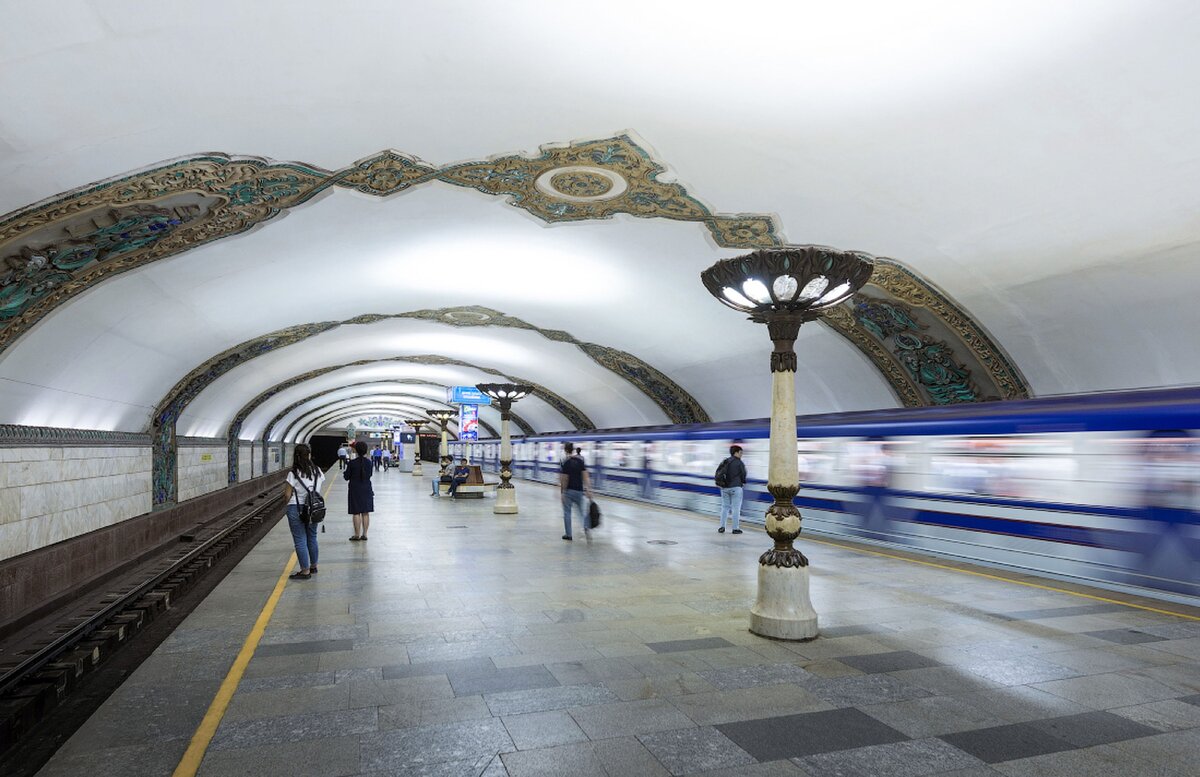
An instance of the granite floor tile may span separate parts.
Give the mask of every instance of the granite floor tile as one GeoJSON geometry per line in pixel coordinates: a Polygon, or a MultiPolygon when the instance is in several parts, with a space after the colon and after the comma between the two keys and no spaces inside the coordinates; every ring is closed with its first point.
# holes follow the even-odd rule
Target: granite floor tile
{"type": "Polygon", "coordinates": [[[452,723],[491,717],[491,712],[480,696],[430,699],[378,707],[379,723],[380,730],[452,723]]]}
{"type": "Polygon", "coordinates": [[[717,729],[758,761],[769,761],[903,741],[908,738],[903,734],[856,709],[837,709],[829,711],[783,716],[718,725],[717,729]]]}
{"type": "Polygon", "coordinates": [[[361,763],[364,771],[385,770],[409,774],[411,769],[424,765],[467,760],[489,759],[500,753],[508,752],[514,749],[513,742],[499,719],[490,718],[442,725],[397,729],[364,735],[361,740],[361,763]]]}
{"type": "Polygon", "coordinates": [[[1090,712],[1076,715],[1031,722],[1031,725],[1040,726],[1047,732],[1068,742],[1075,747],[1084,748],[1158,734],[1158,730],[1107,712],[1090,712]]]}
{"type": "Polygon", "coordinates": [[[251,678],[243,678],[238,687],[238,693],[250,693],[268,690],[295,688],[310,688],[337,684],[337,676],[335,672],[317,672],[289,675],[281,675],[251,678]]]}
{"type": "Polygon", "coordinates": [[[220,676],[207,683],[175,683],[171,685],[122,685],[103,706],[103,714],[93,715],[61,749],[65,756],[81,752],[132,745],[190,739],[219,687],[220,676]]]}
{"type": "Polygon", "coordinates": [[[948,733],[999,726],[1003,725],[1006,721],[956,697],[940,696],[893,703],[864,706],[861,710],[912,738],[926,738],[948,733]]]}
{"type": "Polygon", "coordinates": [[[1082,605],[1017,611],[994,615],[1002,620],[1028,620],[1099,614],[1123,611],[1125,607],[1115,604],[1096,604],[1094,605],[1082,605]]]}
{"type": "Polygon", "coordinates": [[[875,674],[850,677],[812,680],[804,685],[807,690],[836,707],[849,706],[859,706],[909,700],[931,696],[930,692],[914,685],[908,684],[886,674],[875,674]]]}
{"type": "Polygon", "coordinates": [[[815,679],[813,675],[796,664],[790,663],[779,663],[711,670],[697,673],[715,688],[725,690],[784,683],[795,683],[815,679]]]}
{"type": "Polygon", "coordinates": [[[588,737],[565,710],[552,711],[505,716],[501,719],[517,750],[529,750],[546,748],[588,740],[588,737]]]}
{"type": "Polygon", "coordinates": [[[691,727],[695,725],[690,718],[665,699],[650,699],[570,708],[569,712],[581,729],[593,740],[600,739],[632,736],[666,730],[691,727]]]}
{"type": "Polygon", "coordinates": [[[963,665],[963,669],[986,679],[1002,685],[1026,685],[1053,680],[1076,677],[1080,674],[1074,670],[1041,659],[1029,657],[999,659],[963,665]]]}
{"type": "Polygon", "coordinates": [[[1069,742],[1045,730],[1044,726],[1035,721],[941,735],[940,739],[988,764],[1075,749],[1069,742]]]}
{"type": "Polygon", "coordinates": [[[803,687],[790,684],[774,685],[671,697],[672,704],[698,725],[710,725],[761,718],[765,712],[775,715],[793,714],[828,710],[835,707],[803,687]]]}
{"type": "Polygon", "coordinates": [[[606,680],[603,684],[615,694],[621,701],[656,698],[662,698],[715,691],[715,687],[697,673],[682,673],[677,675],[659,675],[651,677],[640,677],[623,680],[606,680]]]}
{"type": "Polygon", "coordinates": [[[485,695],[484,699],[492,714],[498,716],[562,709],[582,705],[595,705],[618,701],[617,695],[601,684],[587,684],[507,692],[485,695]]]}
{"type": "Polygon", "coordinates": [[[629,662],[620,658],[602,658],[589,660],[549,664],[545,667],[562,685],[577,684],[584,684],[614,680],[641,678],[645,676],[629,662]]]}
{"type": "Polygon", "coordinates": [[[501,754],[501,759],[510,777],[563,777],[568,774],[572,777],[610,777],[590,743],[577,743],[557,747],[526,751],[508,752],[501,754]]]}
{"type": "Polygon", "coordinates": [[[303,773],[310,777],[338,777],[357,774],[360,766],[359,740],[357,735],[333,738],[318,738],[269,744],[252,747],[211,751],[205,756],[198,773],[198,777],[294,777],[301,763],[303,773]]]}
{"type": "Polygon", "coordinates": [[[78,777],[82,775],[116,774],[125,777],[159,777],[172,773],[187,747],[187,740],[181,739],[173,744],[158,742],[143,743],[118,747],[106,747],[69,754],[60,749],[38,773],[38,777],[78,777]]]}
{"type": "Polygon", "coordinates": [[[666,777],[669,773],[636,737],[619,737],[592,742],[592,749],[608,775],[638,775],[642,777],[666,777]]]}
{"type": "Polygon", "coordinates": [[[950,696],[1003,687],[1000,684],[967,671],[960,666],[938,666],[926,668],[889,672],[890,676],[906,684],[918,687],[938,696],[950,696]]]}
{"type": "Polygon", "coordinates": [[[263,690],[256,692],[240,692],[235,695],[225,713],[224,719],[232,721],[344,709],[348,708],[350,699],[350,687],[346,684],[315,687],[299,687],[263,690]]]}
{"type": "Polygon", "coordinates": [[[1200,696],[1196,696],[1194,701],[1189,703],[1184,699],[1172,699],[1119,708],[1111,709],[1112,713],[1164,732],[1200,727],[1200,696]]]}
{"type": "Polygon", "coordinates": [[[252,720],[222,722],[210,745],[210,751],[247,748],[274,744],[282,742],[297,742],[319,738],[334,738],[376,731],[378,723],[376,708],[295,714],[252,720]]]}
{"type": "Polygon", "coordinates": [[[1191,774],[1195,774],[1196,753],[1200,753],[1200,729],[1189,729],[1112,743],[1111,746],[1124,752],[1143,762],[1150,763],[1159,763],[1181,759],[1188,759],[1193,766],[1191,774]]]}
{"type": "Polygon", "coordinates": [[[474,673],[448,672],[447,676],[456,696],[469,696],[559,686],[559,682],[543,665],[497,669],[490,672],[474,673]]]}
{"type": "Polygon", "coordinates": [[[939,739],[919,739],[824,753],[797,758],[795,762],[811,775],[836,775],[840,777],[918,777],[983,766],[980,760],[939,739]]]}
{"type": "Polygon", "coordinates": [[[716,637],[709,638],[676,640],[657,642],[646,642],[647,646],[656,653],[668,653],[726,647],[733,647],[732,643],[722,638],[716,637]]]}
{"type": "Polygon", "coordinates": [[[1200,637],[1194,638],[1167,640],[1155,643],[1153,649],[1165,652],[1195,661],[1200,660],[1200,637]]]}
{"type": "Polygon", "coordinates": [[[752,764],[756,760],[713,727],[705,727],[680,729],[642,735],[638,738],[642,743],[672,775],[681,775],[752,764]]]}
{"type": "Polygon", "coordinates": [[[1200,694],[1179,698],[1178,701],[1193,705],[1200,707],[1200,694]]]}
{"type": "Polygon", "coordinates": [[[1033,687],[1073,701],[1094,710],[1098,710],[1172,698],[1178,695],[1173,689],[1152,679],[1120,673],[1110,673],[1080,678],[1041,683],[1033,687]]]}
{"type": "Polygon", "coordinates": [[[927,668],[939,666],[939,662],[911,651],[895,651],[886,653],[854,655],[842,657],[840,661],[845,664],[868,674],[927,668]]]}
{"type": "MultiPolygon", "coordinates": [[[[482,658],[515,655],[520,654],[519,648],[507,639],[481,641],[446,643],[411,643],[406,654],[410,663],[419,663],[435,661],[447,661],[471,658],[482,658]]],[[[392,663],[405,663],[401,661],[392,663]]]]}
{"type": "Polygon", "coordinates": [[[430,699],[444,699],[454,696],[453,689],[444,675],[435,675],[404,678],[393,680],[352,680],[348,683],[350,690],[350,708],[372,707],[408,703],[430,699]]]}
{"type": "Polygon", "coordinates": [[[425,661],[418,663],[405,664],[382,667],[383,679],[396,679],[419,676],[428,676],[453,673],[462,674],[479,674],[495,671],[496,668],[490,657],[477,657],[473,658],[443,661],[425,661]]]}
{"type": "Polygon", "coordinates": [[[1092,709],[1056,695],[1027,686],[1009,686],[986,691],[980,691],[961,695],[956,698],[978,708],[986,714],[994,716],[1010,723],[1018,723],[1092,711],[1092,709]]]}
{"type": "Polygon", "coordinates": [[[1124,775],[1128,777],[1184,777],[1195,773],[1180,770],[1164,764],[1139,763],[1117,748],[1109,746],[1099,746],[1038,756],[996,764],[997,771],[1008,777],[1089,777],[1093,775],[1124,775]]]}
{"type": "Polygon", "coordinates": [[[695,777],[808,777],[808,773],[803,770],[789,760],[776,760],[763,763],[756,763],[744,766],[721,768],[695,774],[695,777]]]}
{"type": "Polygon", "coordinates": [[[1159,636],[1136,629],[1111,629],[1098,631],[1085,632],[1086,635],[1119,644],[1138,644],[1167,641],[1167,638],[1159,636]]]}

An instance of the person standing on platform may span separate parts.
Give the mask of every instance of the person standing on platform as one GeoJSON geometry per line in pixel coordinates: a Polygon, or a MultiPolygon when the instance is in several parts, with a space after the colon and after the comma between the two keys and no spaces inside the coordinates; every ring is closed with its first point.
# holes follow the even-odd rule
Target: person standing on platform
{"type": "Polygon", "coordinates": [[[284,494],[287,504],[286,512],[300,569],[290,579],[306,580],[318,571],[317,565],[318,559],[317,523],[301,521],[301,507],[308,504],[310,494],[319,492],[324,482],[323,473],[312,460],[310,447],[304,444],[297,444],[293,452],[293,464],[285,479],[284,494]]]}
{"type": "Polygon", "coordinates": [[[391,468],[393,459],[390,447],[384,447],[382,451],[382,456],[383,470],[386,472],[391,468]]]}
{"type": "Polygon", "coordinates": [[[727,520],[732,515],[732,534],[742,534],[740,527],[740,514],[747,475],[745,466],[741,459],[743,449],[737,445],[732,445],[729,450],[730,456],[719,465],[715,479],[721,493],[721,509],[719,533],[725,533],[727,520]]]}
{"type": "Polygon", "coordinates": [[[343,443],[339,448],[337,453],[339,464],[339,471],[344,471],[349,461],[349,449],[346,443],[343,443]]]}
{"type": "Polygon", "coordinates": [[[588,523],[588,512],[584,496],[591,498],[592,494],[589,476],[583,459],[575,453],[574,445],[569,442],[563,444],[564,451],[567,455],[561,466],[559,480],[562,497],[564,529],[562,540],[572,541],[572,525],[571,509],[574,505],[578,510],[586,536],[590,541],[590,527],[588,523]]]}
{"type": "Polygon", "coordinates": [[[346,470],[343,474],[344,479],[348,481],[348,512],[352,517],[354,535],[348,538],[352,541],[366,541],[369,524],[369,514],[374,511],[373,499],[374,495],[371,480],[373,468],[368,446],[364,441],[358,441],[353,445],[358,457],[349,462],[346,470]]]}

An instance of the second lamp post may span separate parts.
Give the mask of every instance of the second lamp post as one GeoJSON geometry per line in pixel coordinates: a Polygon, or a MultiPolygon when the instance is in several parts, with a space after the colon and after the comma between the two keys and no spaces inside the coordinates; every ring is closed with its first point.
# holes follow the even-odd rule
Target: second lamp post
{"type": "Polygon", "coordinates": [[[510,435],[511,405],[531,392],[533,388],[527,385],[506,383],[477,384],[476,388],[497,403],[501,416],[501,432],[500,471],[501,483],[497,489],[496,500],[493,512],[497,514],[514,514],[519,513],[515,488],[511,483],[512,449],[510,435]]]}

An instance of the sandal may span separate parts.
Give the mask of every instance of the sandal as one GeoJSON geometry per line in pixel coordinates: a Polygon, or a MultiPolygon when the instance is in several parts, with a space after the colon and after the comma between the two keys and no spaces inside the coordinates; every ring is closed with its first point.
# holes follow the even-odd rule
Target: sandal
{"type": "Polygon", "coordinates": [[[359,541],[363,538],[357,535],[354,535],[349,538],[350,541],[359,541]]]}
{"type": "Polygon", "coordinates": [[[306,580],[310,579],[311,575],[310,573],[297,572],[291,575],[290,574],[290,579],[301,580],[306,580]]]}
{"type": "Polygon", "coordinates": [[[360,541],[367,541],[368,537],[365,535],[363,535],[359,537],[360,541]]]}
{"type": "Polygon", "coordinates": [[[310,566],[310,575],[314,575],[318,573],[318,569],[316,566],[312,566],[311,568],[310,566]]]}

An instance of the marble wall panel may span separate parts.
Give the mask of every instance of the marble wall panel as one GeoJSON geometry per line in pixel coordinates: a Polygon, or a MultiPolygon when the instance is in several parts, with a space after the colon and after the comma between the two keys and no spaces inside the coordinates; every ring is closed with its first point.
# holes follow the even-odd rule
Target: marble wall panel
{"type": "Polygon", "coordinates": [[[219,489],[228,485],[228,453],[225,445],[200,445],[192,446],[179,446],[178,453],[178,501],[182,502],[219,489]]]}
{"type": "Polygon", "coordinates": [[[252,469],[253,463],[253,446],[250,444],[239,445],[238,464],[238,481],[243,482],[253,477],[252,469]]]}
{"type": "Polygon", "coordinates": [[[0,559],[11,557],[104,527],[151,511],[151,455],[149,446],[106,446],[99,444],[56,447],[0,447],[0,559]]]}

